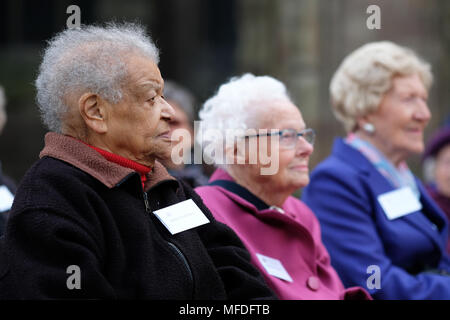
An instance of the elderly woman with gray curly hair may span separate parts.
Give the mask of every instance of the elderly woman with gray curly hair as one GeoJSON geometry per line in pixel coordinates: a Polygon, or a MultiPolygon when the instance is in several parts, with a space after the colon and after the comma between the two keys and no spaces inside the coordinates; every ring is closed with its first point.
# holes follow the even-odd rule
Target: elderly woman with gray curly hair
{"type": "Polygon", "coordinates": [[[19,186],[0,252],[0,297],[10,299],[73,298],[160,299],[227,299],[274,298],[257,269],[252,267],[247,250],[231,229],[217,222],[192,189],[170,176],[158,160],[170,154],[169,122],[174,110],[163,98],[164,83],[158,67],[158,50],[140,26],[124,24],[101,27],[87,26],[62,32],[49,42],[36,83],[38,100],[43,121],[52,132],[47,134],[40,158],[27,173],[19,186]]]}
{"type": "Polygon", "coordinates": [[[423,134],[431,116],[428,106],[428,94],[432,80],[430,65],[419,58],[411,50],[389,42],[377,42],[364,45],[346,57],[332,78],[330,88],[333,111],[348,133],[347,138],[335,140],[331,155],[313,170],[310,184],[304,191],[302,198],[318,216],[323,230],[323,240],[330,253],[332,263],[340,275],[345,285],[365,285],[375,299],[450,299],[450,260],[445,251],[445,246],[448,228],[444,214],[427,193],[422,184],[408,168],[406,161],[411,155],[420,154],[424,149],[423,134]]]}

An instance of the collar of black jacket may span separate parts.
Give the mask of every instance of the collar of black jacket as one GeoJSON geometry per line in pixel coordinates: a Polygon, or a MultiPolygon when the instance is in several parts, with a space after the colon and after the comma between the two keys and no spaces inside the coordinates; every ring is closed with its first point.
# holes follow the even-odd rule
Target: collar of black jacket
{"type": "Polygon", "coordinates": [[[227,180],[215,180],[211,182],[210,181],[209,185],[216,185],[221,187],[239,196],[245,200],[252,204],[253,204],[259,211],[271,208],[264,201],[251,192],[246,188],[233,181],[227,180]]]}
{"type": "MultiPolygon", "coordinates": [[[[48,132],[45,137],[45,145],[39,156],[41,158],[46,156],[58,159],[68,163],[87,173],[108,187],[111,188],[119,184],[127,177],[136,172],[129,168],[123,167],[107,160],[99,153],[80,141],[71,137],[53,132],[48,132]]],[[[155,164],[152,170],[147,176],[144,188],[147,191],[154,186],[165,180],[177,180],[167,172],[164,166],[155,160],[155,164]]]]}

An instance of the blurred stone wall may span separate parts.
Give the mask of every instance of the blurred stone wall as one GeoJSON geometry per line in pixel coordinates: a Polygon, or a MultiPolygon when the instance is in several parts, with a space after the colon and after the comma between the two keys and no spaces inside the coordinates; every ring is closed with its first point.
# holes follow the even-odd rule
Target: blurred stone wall
{"type": "MultiPolygon", "coordinates": [[[[427,136],[450,111],[450,0],[221,0],[166,0],[162,1],[132,0],[0,0],[0,84],[5,87],[8,100],[7,108],[9,120],[0,140],[0,157],[5,171],[18,180],[38,157],[46,130],[41,126],[34,99],[35,93],[33,85],[45,41],[64,28],[68,15],[64,12],[70,4],[80,5],[82,23],[101,23],[107,21],[138,21],[144,24],[161,50],[161,69],[163,76],[180,82],[193,92],[201,103],[213,94],[219,85],[232,76],[248,72],[271,75],[286,83],[293,99],[301,110],[308,125],[318,130],[318,140],[312,160],[313,165],[328,155],[334,136],[344,133],[332,114],[329,105],[328,87],[331,76],[341,61],[348,53],[367,42],[388,39],[410,47],[433,64],[435,79],[430,98],[433,119],[427,131],[427,136]],[[366,27],[367,7],[376,3],[381,9],[381,30],[370,30],[366,27]]],[[[417,157],[410,162],[416,173],[421,174],[417,157]]]]}
{"type": "MultiPolygon", "coordinates": [[[[293,99],[299,107],[307,124],[317,130],[318,138],[312,161],[314,165],[328,155],[335,136],[344,134],[343,130],[334,118],[330,109],[328,89],[330,80],[335,70],[346,55],[363,44],[371,41],[390,40],[411,48],[432,64],[435,80],[430,96],[430,107],[434,116],[427,131],[427,136],[435,129],[443,118],[450,113],[450,37],[450,1],[442,0],[429,1],[419,0],[319,0],[281,0],[277,1],[263,0],[241,0],[240,4],[238,49],[236,55],[238,70],[242,72],[250,71],[259,74],[269,74],[285,82],[293,99]],[[381,30],[369,30],[365,24],[370,14],[366,13],[368,5],[377,4],[381,10],[381,30]]],[[[411,160],[411,167],[420,175],[419,161],[417,157],[411,160]]]]}

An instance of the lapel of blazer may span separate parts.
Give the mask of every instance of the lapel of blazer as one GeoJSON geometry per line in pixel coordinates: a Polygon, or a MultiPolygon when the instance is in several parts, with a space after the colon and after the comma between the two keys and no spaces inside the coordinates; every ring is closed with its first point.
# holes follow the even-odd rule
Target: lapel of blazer
{"type": "MultiPolygon", "coordinates": [[[[415,179],[420,192],[420,199],[422,206],[422,212],[411,213],[399,218],[408,223],[425,234],[440,248],[441,252],[445,251],[445,242],[444,238],[447,233],[447,226],[443,214],[430,198],[427,194],[419,180],[415,179]],[[439,232],[432,228],[431,221],[424,215],[423,211],[425,211],[438,221],[438,227],[443,229],[439,232]]],[[[357,170],[360,175],[364,175],[372,194],[374,203],[378,203],[377,197],[384,193],[392,191],[395,189],[383,175],[372,165],[368,159],[357,150],[345,143],[342,139],[338,139],[333,148],[333,152],[342,160],[357,170]]]]}

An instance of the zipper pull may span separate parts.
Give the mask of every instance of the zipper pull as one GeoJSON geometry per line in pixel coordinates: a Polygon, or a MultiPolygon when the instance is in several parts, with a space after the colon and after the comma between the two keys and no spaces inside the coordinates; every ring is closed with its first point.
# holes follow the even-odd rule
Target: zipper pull
{"type": "Polygon", "coordinates": [[[143,192],[144,202],[147,214],[148,213],[152,212],[151,211],[151,208],[150,208],[148,200],[148,196],[146,192],[143,192]]]}

